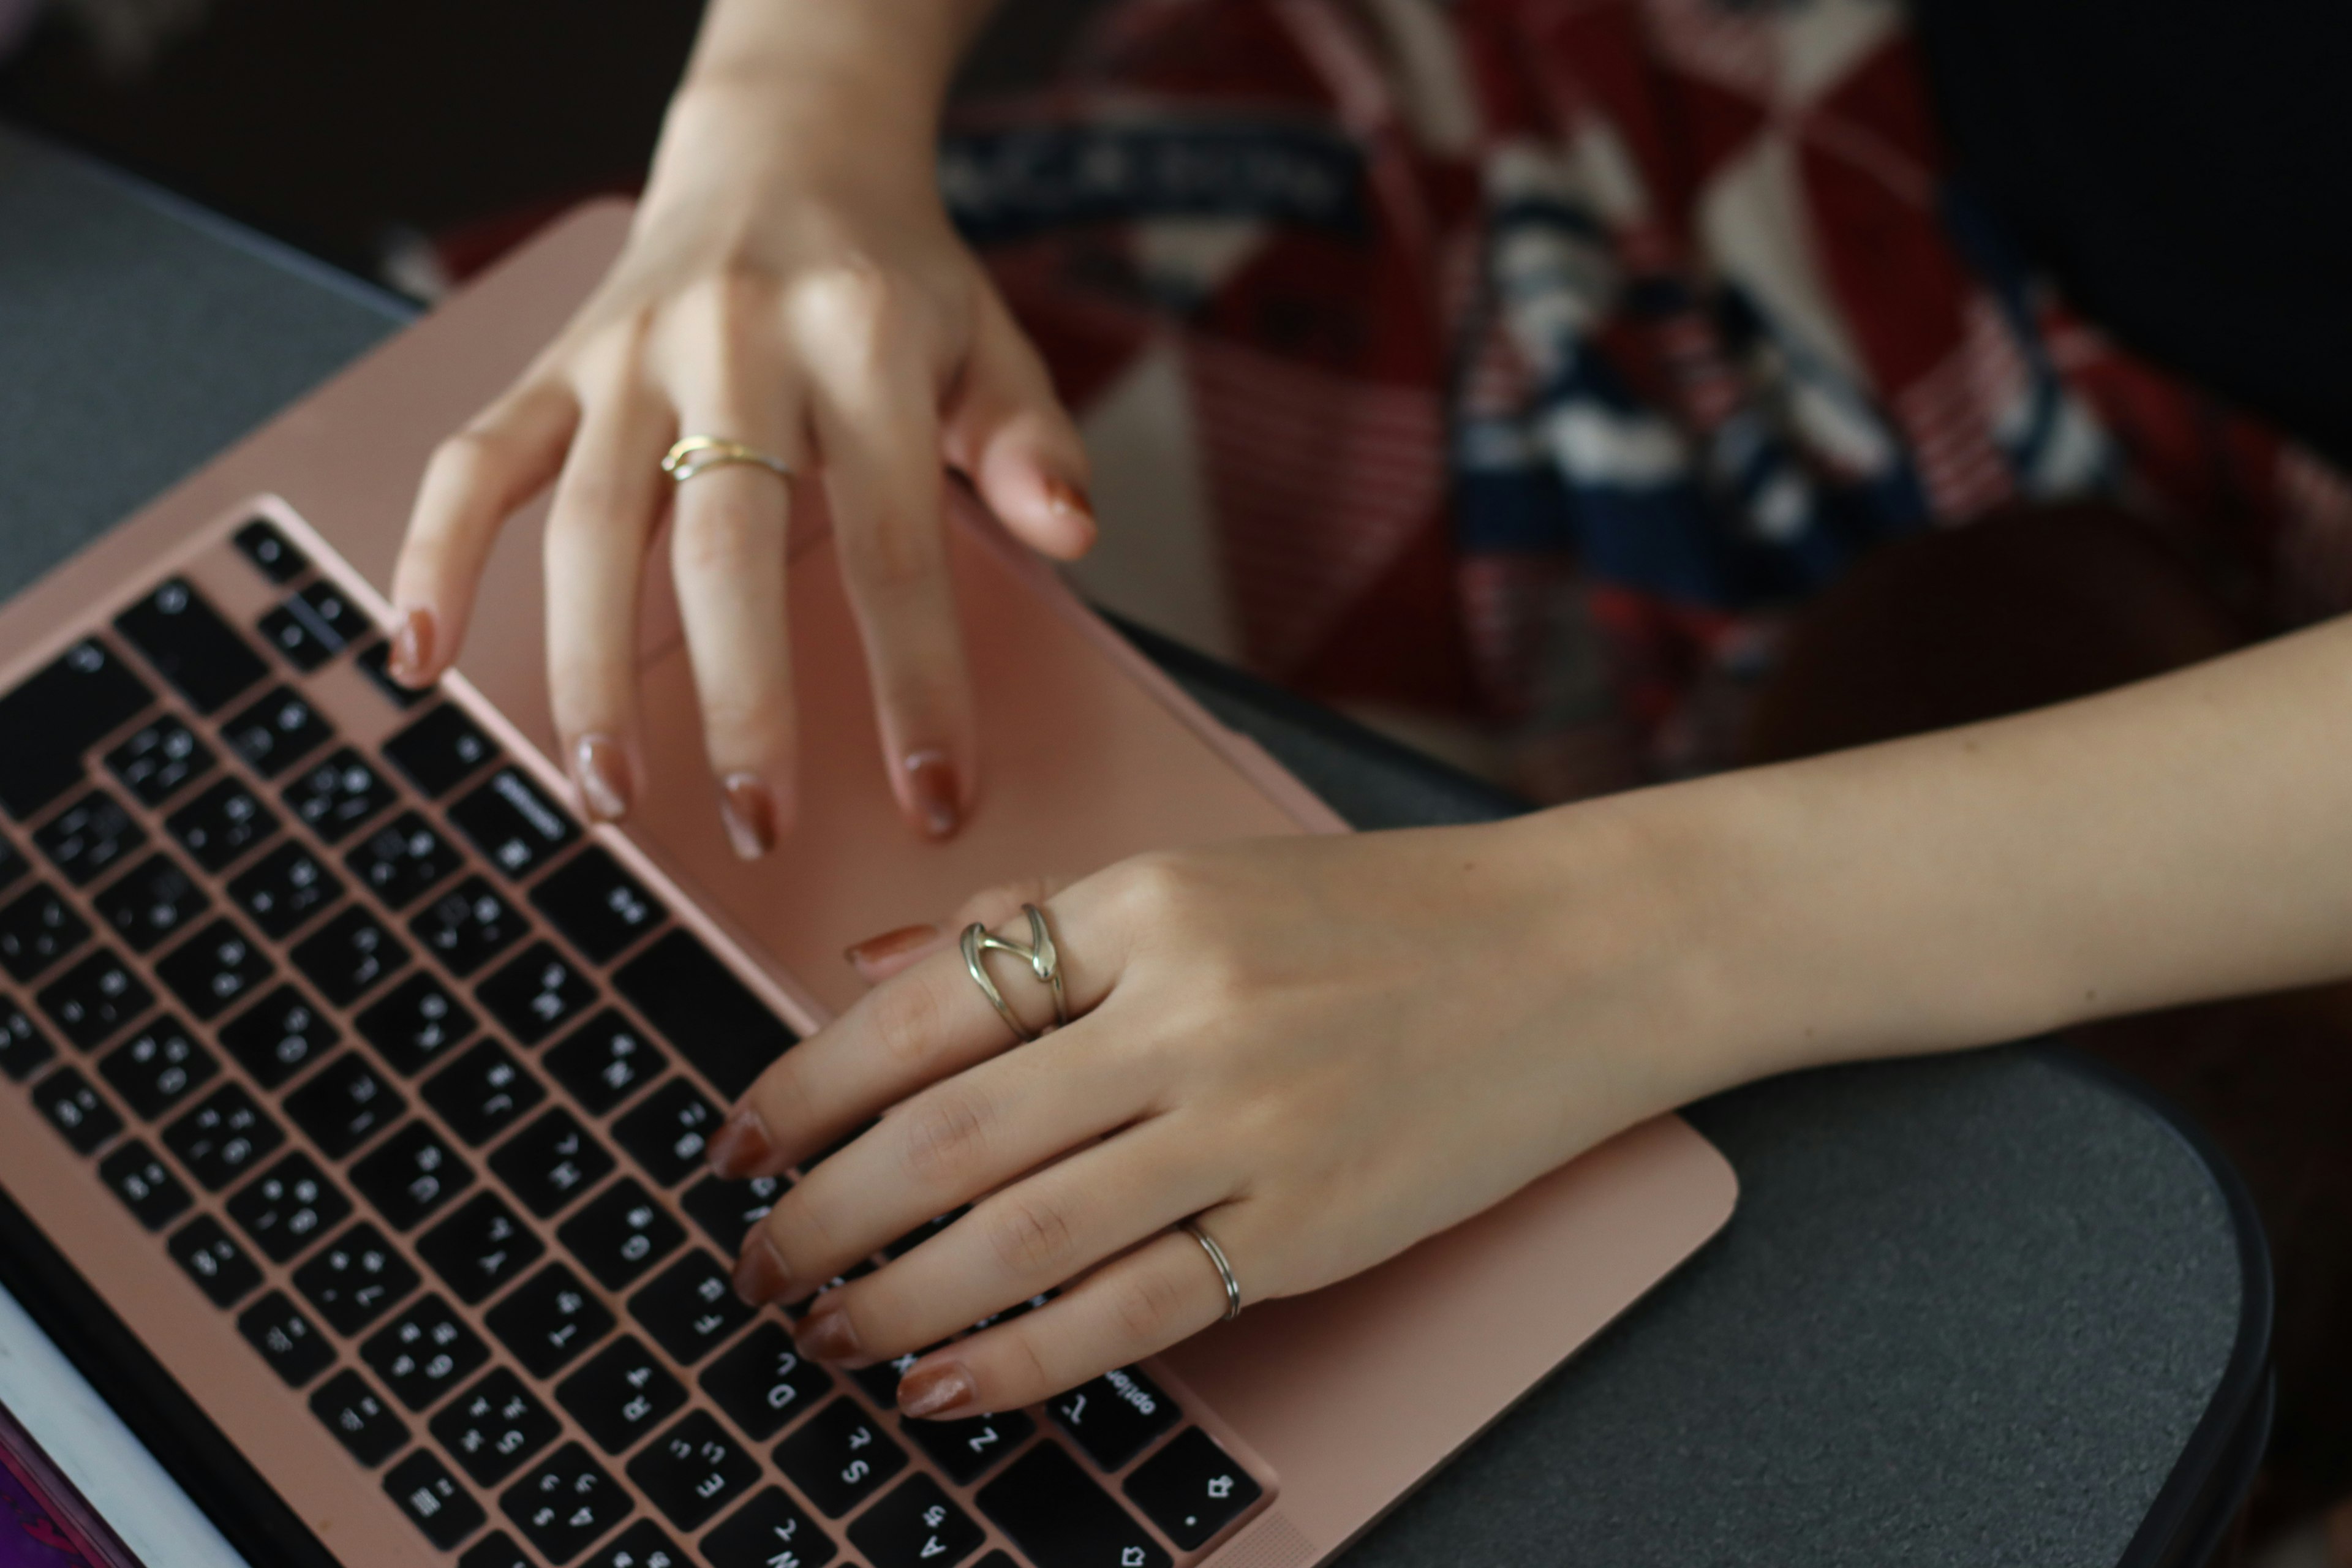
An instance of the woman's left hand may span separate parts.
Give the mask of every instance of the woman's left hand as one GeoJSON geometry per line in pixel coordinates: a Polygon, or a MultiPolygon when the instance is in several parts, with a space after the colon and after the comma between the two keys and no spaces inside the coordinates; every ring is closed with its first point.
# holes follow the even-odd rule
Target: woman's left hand
{"type": "MultiPolygon", "coordinates": [[[[736,1278],[750,1300],[798,1300],[935,1217],[971,1208],[891,1263],[824,1293],[798,1331],[803,1350],[859,1366],[937,1346],[905,1374],[898,1395],[908,1414],[947,1418],[1027,1405],[1160,1350],[1219,1320],[1228,1305],[1220,1275],[1182,1223],[1194,1219],[1224,1250],[1246,1302],[1306,1291],[1363,1269],[1486,1207],[1612,1133],[1713,1087],[1691,984],[1692,920],[1689,877],[1658,876],[1656,837],[1604,804],[1483,826],[1251,843],[1136,858],[1059,891],[1005,888],[979,900],[893,976],[766,1071],[712,1144],[712,1164],[729,1177],[777,1173],[812,1157],[880,1112],[881,1120],[788,1190],[747,1239],[736,1278]],[[1024,900],[1041,903],[1059,952],[1072,1023],[1020,1045],[966,971],[953,939],[965,920],[1025,942],[1024,900]],[[961,1331],[1052,1289],[1061,1294],[1035,1310],[941,1346],[961,1331]]],[[[1051,994],[1021,961],[997,955],[991,973],[1032,1030],[1052,1021],[1051,994]]]]}

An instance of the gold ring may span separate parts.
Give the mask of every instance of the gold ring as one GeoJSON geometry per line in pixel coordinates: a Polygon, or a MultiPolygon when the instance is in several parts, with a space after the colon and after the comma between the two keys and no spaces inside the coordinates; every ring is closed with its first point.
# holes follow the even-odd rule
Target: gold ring
{"type": "Polygon", "coordinates": [[[1040,1036],[1028,1028],[1008,1005],[982,963],[982,954],[989,950],[1010,953],[1027,963],[1034,978],[1051,988],[1057,1027],[1068,1024],[1066,995],[1057,951],[1041,910],[1034,904],[1023,904],[1031,931],[1031,942],[1024,944],[991,935],[983,922],[974,921],[961,932],[960,946],[968,973],[1021,1043],[1031,1043],[1040,1036]]]}
{"type": "Polygon", "coordinates": [[[659,464],[662,471],[680,486],[701,473],[721,467],[740,464],[761,467],[788,480],[793,476],[793,467],[780,458],[742,443],[709,436],[691,436],[679,440],[670,447],[659,464]]]}

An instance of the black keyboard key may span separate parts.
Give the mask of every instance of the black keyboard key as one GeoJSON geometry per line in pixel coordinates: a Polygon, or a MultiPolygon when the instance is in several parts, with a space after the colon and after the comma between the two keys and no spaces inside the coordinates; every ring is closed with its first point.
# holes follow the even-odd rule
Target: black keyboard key
{"type": "Polygon", "coordinates": [[[783,1326],[771,1321],[761,1324],[703,1372],[698,1382],[706,1393],[752,1441],[765,1441],[815,1405],[833,1386],[833,1376],[820,1365],[802,1356],[783,1326]]]}
{"type": "Polygon", "coordinates": [[[123,942],[135,952],[145,953],[177,933],[209,908],[211,899],[169,855],[160,853],[151,856],[100,893],[92,900],[100,915],[123,942]]]}
{"type": "Polygon", "coordinates": [[[1171,1568],[1171,1558],[1144,1528],[1094,1481],[1061,1447],[1046,1441],[1034,1446],[976,1494],[980,1508],[1037,1568],[1171,1568]]]}
{"type": "Polygon", "coordinates": [[[884,1433],[877,1420],[854,1400],[845,1397],[835,1400],[787,1436],[772,1453],[775,1463],[806,1497],[828,1516],[837,1518],[856,1508],[906,1466],[906,1452],[884,1433]]]}
{"type": "Polygon", "coordinates": [[[152,992],[118,956],[102,949],[88,955],[36,994],[40,1005],[73,1046],[86,1051],[95,1048],[147,1009],[155,998],[152,992]]]}
{"type": "Polygon", "coordinates": [[[501,1496],[500,1508],[533,1547],[553,1564],[565,1564],[628,1517],[633,1505],[628,1495],[580,1444],[572,1442],[535,1467],[501,1496]]]}
{"type": "Polygon", "coordinates": [[[114,626],[199,712],[209,716],[260,680],[268,671],[260,657],[186,580],[174,577],[115,618],[114,626]]]}
{"type": "Polygon", "coordinates": [[[951,1420],[901,1419],[901,1428],[957,1485],[969,1486],[1026,1441],[1036,1431],[1033,1418],[1016,1410],[951,1420]]]}
{"type": "Polygon", "coordinates": [[[502,1042],[486,1037],[425,1084],[422,1096],[458,1137],[478,1147],[502,1133],[545,1100],[546,1089],[519,1064],[502,1042]]]}
{"type": "Polygon", "coordinates": [[[511,879],[523,879],[578,839],[581,831],[565,812],[527,778],[518,767],[505,766],[449,808],[449,819],[494,864],[511,879]]]}
{"type": "Polygon", "coordinates": [[[210,770],[217,761],[212,750],[182,720],[166,715],[147,724],[106,753],[106,763],[118,781],[146,806],[160,807],[184,785],[210,770]]]}
{"type": "Polygon", "coordinates": [[[578,1277],[562,1264],[552,1264],[519,1287],[488,1312],[485,1322],[530,1374],[548,1379],[616,1326],[614,1316],[578,1277]]]}
{"type": "Polygon", "coordinates": [[[384,977],[408,963],[409,951],[375,916],[356,904],[347,908],[294,947],[290,955],[294,963],[332,1005],[348,1006],[384,977]]]}
{"type": "Polygon", "coordinates": [[[334,845],[394,803],[397,797],[390,785],[352,750],[344,746],[308,769],[281,793],[288,810],[328,844],[334,845]]]}
{"type": "Polygon", "coordinates": [[[290,543],[274,524],[263,519],[256,519],[242,526],[232,538],[235,545],[270,582],[281,584],[292,581],[309,568],[310,563],[301,552],[290,543]]]}
{"type": "Polygon", "coordinates": [[[624,1336],[595,1354],[558,1385],[555,1396],[591,1438],[608,1453],[621,1454],[681,1406],[687,1395],[683,1384],[664,1366],[660,1357],[635,1337],[624,1336]]]}
{"type": "Polygon", "coordinates": [[[146,684],[100,643],[85,639],[0,700],[0,733],[9,740],[0,750],[0,805],[19,821],[35,815],[84,778],[82,754],[98,741],[137,716],[152,700],[146,684]]]}
{"type": "Polygon", "coordinates": [[[1130,1367],[1117,1369],[1048,1401],[1048,1410],[1058,1425],[1105,1470],[1117,1471],[1181,1418],[1176,1403],[1139,1371],[1130,1367]]]}
{"type": "Polygon", "coordinates": [[[615,1167],[616,1161],[570,1113],[559,1107],[549,1111],[495,1152],[488,1162],[494,1173],[534,1215],[548,1218],[591,1188],[615,1167]]]}
{"type": "Polygon", "coordinates": [[[16,981],[31,981],[89,938],[90,926],[60,893],[38,882],[0,910],[0,964],[16,981]]]}
{"type": "Polygon", "coordinates": [[[413,1302],[361,1345],[360,1355],[400,1402],[413,1412],[428,1409],[485,1363],[488,1353],[487,1345],[439,1296],[427,1295],[413,1302]]]}
{"type": "Polygon", "coordinates": [[[288,1262],[349,1216],[352,1205],[307,1154],[298,1151],[287,1155],[233,1195],[226,1205],[229,1215],[273,1262],[288,1262]]]}
{"type": "Polygon", "coordinates": [[[314,1254],[292,1276],[294,1285],[339,1334],[354,1338],[417,1287],[420,1277],[373,1225],[362,1221],[314,1254]]]}
{"type": "Polygon", "coordinates": [[[822,1568],[837,1553],[837,1544],[780,1489],[769,1487],[702,1540],[700,1551],[709,1568],[822,1568]]]}
{"type": "MultiPolygon", "coordinates": [[[[504,1531],[496,1531],[470,1547],[458,1561],[458,1568],[538,1568],[504,1531]]],[[[683,1568],[682,1558],[677,1564],[664,1564],[662,1568],[683,1568]]]]}
{"type": "Polygon", "coordinates": [[[345,863],[355,877],[394,910],[402,910],[460,867],[464,858],[415,812],[404,812],[375,830],[345,858],[345,863]]]}
{"type": "Polygon", "coordinates": [[[421,944],[459,977],[468,976],[524,934],[527,923],[482,878],[470,876],[411,919],[410,929],[421,944]]]}
{"type": "Polygon", "coordinates": [[[679,1365],[690,1365],[727,1342],[756,1315],[756,1310],[744,1304],[732,1291],[730,1271],[709,1254],[697,1249],[669,1266],[629,1300],[629,1313],[679,1365]]]}
{"type": "Polygon", "coordinates": [[[985,1541],[985,1531],[929,1477],[919,1474],[909,1478],[848,1528],[850,1541],[872,1568],[950,1568],[976,1551],[985,1541]]]}
{"type": "Polygon", "coordinates": [[[6,838],[0,838],[0,888],[5,888],[28,871],[29,864],[24,856],[6,838]]]}
{"type": "Polygon", "coordinates": [[[286,1111],[330,1159],[341,1160],[401,1116],[407,1105],[404,1099],[363,1056],[355,1051],[343,1053],[286,1098],[286,1111]]]}
{"type": "Polygon", "coordinates": [[[383,754],[428,797],[439,798],[498,754],[494,744],[457,705],[446,703],[432,710],[384,743],[383,754]]]}
{"type": "Polygon", "coordinates": [[[188,1094],[217,1075],[216,1058],[196,1043],[191,1032],[168,1015],[159,1015],[100,1061],[100,1072],[136,1118],[145,1121],[157,1121],[188,1094]]]}
{"type": "Polygon", "coordinates": [[[385,1476],[384,1489],[437,1550],[453,1551],[487,1521],[483,1508],[435,1454],[420,1447],[395,1465],[385,1476]]]}
{"type": "Polygon", "coordinates": [[[582,1568],[688,1568],[689,1560],[651,1519],[640,1519],[583,1560],[582,1568]]]}
{"type": "Polygon", "coordinates": [[[16,1081],[22,1081],[55,1058],[54,1047],[18,1005],[0,997],[0,1073],[16,1081]]]}
{"type": "Polygon", "coordinates": [[[597,1000],[597,987],[575,964],[546,942],[535,942],[478,985],[476,993],[487,1009],[520,1044],[533,1046],[579,1016],[597,1000]]]}
{"type": "Polygon", "coordinates": [[[704,1166],[707,1139],[718,1130],[719,1110],[685,1079],[675,1077],[651,1093],[613,1125],[614,1137],[660,1185],[670,1186],[704,1166]]]}
{"type": "Polygon", "coordinates": [[[472,1184],[475,1173],[429,1123],[418,1119],[404,1125],[352,1167],[351,1182],[396,1231],[413,1229],[472,1184]]]}
{"type": "Polygon", "coordinates": [[[626,1474],[681,1531],[693,1531],[744,1494],[761,1479],[761,1465],[730,1438],[712,1415],[696,1410],[665,1431],[627,1464],[626,1474]]]}
{"type": "Polygon", "coordinates": [[[332,584],[314,582],[261,617],[257,628],[264,639],[299,670],[310,672],[323,666],[369,627],[364,616],[332,584]]]}
{"type": "Polygon", "coordinates": [[[495,1487],[557,1437],[562,1428],[558,1419],[509,1369],[495,1368],[437,1415],[429,1424],[433,1436],[478,1486],[495,1487]]]}
{"type": "Polygon", "coordinates": [[[184,1185],[144,1143],[134,1140],[118,1148],[99,1164],[100,1177],[147,1230],[159,1230],[187,1210],[194,1199],[184,1185]]]}
{"type": "Polygon", "coordinates": [[[607,1008],[548,1052],[543,1059],[549,1070],[583,1109],[598,1116],[616,1107],[665,1069],[666,1058],[639,1028],[616,1011],[607,1008]]]}
{"type": "Polygon", "coordinates": [[[301,1388],[335,1362],[331,1344],[293,1301],[281,1291],[272,1290],[239,1315],[238,1331],[289,1387],[301,1388]]]}
{"type": "Polygon", "coordinates": [[[730,1101],[740,1097],[766,1068],[799,1037],[694,936],[675,927],[615,973],[613,984],[664,1038],[699,1070],[730,1101]]]}
{"type": "Polygon", "coordinates": [[[263,778],[275,778],[304,756],[333,739],[333,729],[305,698],[289,687],[279,686],[225,722],[222,734],[228,746],[263,778]]]}
{"type": "Polygon", "coordinates": [[[33,838],[55,866],[77,887],[86,886],[121,863],[125,857],[146,843],[146,834],[121,805],[104,790],[93,790],[36,831],[33,838]]]}
{"type": "Polygon", "coordinates": [[[216,1307],[228,1308],[263,1283],[260,1269],[234,1238],[210,1215],[198,1215],[171,1237],[166,1249],[216,1307]]]}
{"type": "Polygon", "coordinates": [[[530,1266],[544,1253],[544,1244],[496,1194],[485,1192],[476,1195],[419,1238],[417,1252],[463,1301],[470,1305],[483,1300],[530,1266]]]}
{"type": "Polygon", "coordinates": [[[355,662],[379,691],[401,710],[410,710],[432,695],[432,688],[416,689],[404,686],[392,677],[388,668],[391,647],[389,640],[379,639],[366,644],[355,657],[355,662]]]}
{"type": "Polygon", "coordinates": [[[580,1262],[608,1289],[623,1289],[684,1240],[684,1229],[641,1184],[625,1177],[611,1184],[559,1228],[558,1237],[580,1262]]]}
{"type": "Polygon", "coordinates": [[[362,1467],[372,1468],[384,1462],[407,1443],[407,1426],[359,1373],[346,1369],[321,1384],[310,1400],[311,1409],[362,1467]]]}
{"type": "Polygon", "coordinates": [[[278,818],[251,789],[235,778],[223,778],[166,818],[166,828],[205,871],[223,871],[251,847],[267,839],[278,829],[278,818]]]}
{"type": "Polygon", "coordinates": [[[271,939],[283,940],[341,898],[343,883],[328,868],[323,858],[306,845],[289,839],[236,877],[229,885],[229,896],[271,939]]]}
{"type": "Polygon", "coordinates": [[[1199,1549],[1256,1502],[1264,1489],[1203,1431],[1194,1427],[1181,1433],[1128,1478],[1124,1489],[1128,1497],[1182,1551],[1199,1549]]]}
{"type": "Polygon", "coordinates": [[[592,845],[531,889],[530,900],[583,955],[593,963],[604,964],[662,922],[666,909],[602,846],[592,845]]]}
{"type": "Polygon", "coordinates": [[[281,1145],[285,1135],[240,1085],[232,1082],[222,1086],[165,1129],[162,1136],[166,1147],[205,1189],[217,1192],[243,1177],[281,1145]]]}
{"type": "Polygon", "coordinates": [[[397,1072],[412,1077],[441,1060],[471,1034],[477,1020],[436,975],[419,971],[359,1014],[356,1023],[360,1032],[397,1072]]]}
{"type": "Polygon", "coordinates": [[[686,1192],[679,1204],[730,1258],[738,1254],[751,1226],[765,1215],[774,1203],[792,1184],[787,1177],[777,1175],[732,1182],[708,1175],[686,1192]]]}
{"type": "Polygon", "coordinates": [[[340,1039],[340,1033],[293,985],[280,985],[219,1031],[221,1042],[236,1060],[266,1089],[275,1089],[331,1049],[340,1039]]]}
{"type": "Polygon", "coordinates": [[[274,965],[264,951],[228,919],[216,919],[156,963],[156,973],[199,1020],[209,1020],[248,996],[274,973],[274,965]]]}

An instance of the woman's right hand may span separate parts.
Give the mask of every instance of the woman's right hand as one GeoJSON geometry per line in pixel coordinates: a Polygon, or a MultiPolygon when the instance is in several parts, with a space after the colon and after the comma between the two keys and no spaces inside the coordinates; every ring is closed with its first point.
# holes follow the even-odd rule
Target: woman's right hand
{"type": "Polygon", "coordinates": [[[638,602],[648,550],[674,500],[670,555],[721,814],[735,850],[749,859],[768,850],[793,821],[795,740],[785,586],[788,512],[807,482],[823,482],[866,658],[890,784],[908,822],[933,838],[953,834],[974,798],[974,712],[942,540],[943,468],[961,469],[1013,535],[1054,558],[1076,557],[1094,541],[1084,450],[1040,360],[945,214],[932,174],[939,86],[924,74],[850,68],[883,58],[885,39],[828,56],[817,31],[869,8],[854,5],[808,24],[810,47],[793,70],[706,65],[674,101],[652,177],[623,253],[593,296],[516,383],[435,452],[394,575],[396,676],[421,685],[449,667],[468,632],[479,573],[506,517],[555,479],[545,547],[550,681],[555,726],[586,811],[608,820],[629,811],[636,777],[638,602]],[[691,434],[737,440],[782,459],[794,480],[750,464],[718,468],[675,488],[659,465],[671,443],[691,434]]]}

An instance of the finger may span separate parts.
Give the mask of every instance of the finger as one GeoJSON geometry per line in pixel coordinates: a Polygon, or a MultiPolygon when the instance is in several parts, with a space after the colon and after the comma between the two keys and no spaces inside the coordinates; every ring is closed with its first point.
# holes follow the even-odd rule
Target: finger
{"type": "Polygon", "coordinates": [[[918,330],[881,281],[847,274],[809,288],[794,300],[794,328],[812,381],[814,425],[822,452],[842,570],[861,634],[891,787],[908,823],[932,838],[952,837],[970,808],[976,748],[973,710],[940,524],[943,484],[937,417],[938,377],[918,344],[918,330]]]}
{"type": "Polygon", "coordinates": [[[879,984],[940,948],[967,925],[976,921],[992,928],[1015,916],[1024,903],[1045,904],[1065,884],[1061,879],[1039,878],[997,886],[971,898],[945,923],[926,922],[899,927],[849,947],[844,956],[869,985],[879,984]]]}
{"type": "Polygon", "coordinates": [[[1047,368],[994,289],[982,280],[978,284],[972,346],[943,420],[943,448],[950,463],[969,476],[989,507],[1014,535],[1042,552],[1058,559],[1076,559],[1093,546],[1098,531],[1088,493],[1089,465],[1081,438],[1056,395],[1047,368]]]}
{"type": "Polygon", "coordinates": [[[878,1272],[821,1296],[797,1336],[811,1354],[859,1366],[933,1344],[992,1314],[1055,1289],[1158,1232],[1232,1195],[1233,1176],[1202,1159],[1192,1133],[1155,1119],[1052,1163],[979,1201],[969,1213],[878,1272]]]}
{"type": "Polygon", "coordinates": [[[637,694],[635,630],[644,559],[664,500],[658,462],[673,422],[667,405],[630,365],[614,364],[597,375],[553,500],[542,546],[547,595],[549,679],[552,718],[583,807],[591,817],[616,821],[631,809],[635,771],[631,762],[637,694]]]}
{"type": "MultiPolygon", "coordinates": [[[[709,1147],[713,1171],[729,1179],[779,1173],[834,1142],[853,1127],[939,1081],[1020,1043],[972,980],[959,949],[950,945],[864,996],[846,1012],[770,1064],[732,1111],[709,1147]]],[[[1122,924],[1107,911],[1100,883],[1076,885],[1043,908],[1056,945],[1067,1008],[1075,1018],[1108,994],[1126,956],[1122,924]]],[[[996,953],[984,958],[1003,996],[1033,1034],[1054,1018],[1052,994],[1016,959],[996,953]]],[[[1025,918],[1017,916],[994,927],[995,933],[1025,943],[1030,934],[1025,918]]]]}
{"type": "MultiPolygon", "coordinates": [[[[943,1419],[1016,1408],[1041,1401],[1112,1370],[1157,1353],[1223,1319],[1228,1304],[1221,1277],[1193,1236],[1180,1228],[1166,1232],[1095,1271],[1044,1307],[938,1350],[909,1367],[898,1390],[900,1407],[907,1415],[943,1419]]],[[[1223,1247],[1249,1300],[1247,1260],[1265,1256],[1255,1245],[1244,1205],[1228,1205],[1202,1215],[1198,1222],[1223,1247]]]]}
{"type": "MultiPolygon", "coordinates": [[[[709,468],[677,486],[673,531],[673,575],[700,704],[708,758],[719,785],[720,816],[736,855],[749,861],[771,851],[795,815],[794,720],[786,580],[792,481],[758,464],[738,463],[709,468]]],[[[772,320],[754,319],[734,305],[715,303],[687,314],[670,375],[684,433],[741,442],[799,470],[807,461],[799,397],[776,366],[772,320]]]]}
{"type": "MultiPolygon", "coordinates": [[[[796,1300],[936,1216],[964,1205],[1145,1114],[1150,1091],[1108,1051],[1100,1032],[1084,1022],[1037,1043],[983,1062],[919,1094],[811,1170],[774,1206],[742,1247],[743,1271],[779,1299],[796,1300]]],[[[1066,1207],[1047,1204],[1043,1194],[1030,1215],[1038,1224],[1034,1250],[1046,1253],[1048,1239],[1069,1239],[1057,1222],[1066,1207]]],[[[996,1306],[1034,1292],[1022,1289],[992,1304],[996,1306]]],[[[1045,1281],[1058,1284],[1071,1269],[1045,1281]]]]}
{"type": "Polygon", "coordinates": [[[581,415],[569,387],[551,377],[516,387],[438,446],[427,464],[391,584],[396,626],[387,670],[398,680],[414,688],[428,685],[448,667],[464,639],[480,574],[505,519],[531,498],[557,473],[581,415]]]}

